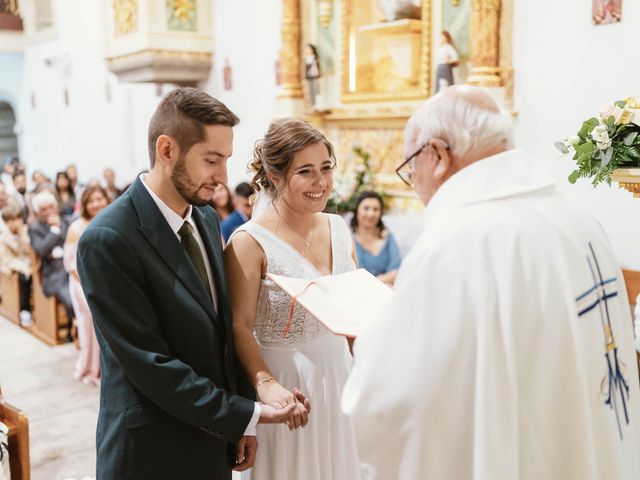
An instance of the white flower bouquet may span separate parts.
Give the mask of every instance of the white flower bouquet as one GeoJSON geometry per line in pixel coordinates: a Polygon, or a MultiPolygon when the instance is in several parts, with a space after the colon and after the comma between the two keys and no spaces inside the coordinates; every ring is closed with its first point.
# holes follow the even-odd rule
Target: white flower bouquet
{"type": "Polygon", "coordinates": [[[590,178],[594,186],[602,182],[611,183],[611,175],[614,170],[621,167],[632,168],[640,168],[640,104],[636,98],[629,97],[624,100],[618,101],[603,108],[598,117],[593,117],[585,121],[577,135],[555,143],[556,147],[564,154],[574,152],[573,160],[577,163],[577,168],[569,176],[569,181],[574,184],[578,178],[590,178]]]}

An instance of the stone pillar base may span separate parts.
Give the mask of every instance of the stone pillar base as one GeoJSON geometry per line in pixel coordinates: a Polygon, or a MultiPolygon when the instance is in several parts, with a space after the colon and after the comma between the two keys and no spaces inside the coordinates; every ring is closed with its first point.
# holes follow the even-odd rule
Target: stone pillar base
{"type": "Polygon", "coordinates": [[[280,99],[300,99],[304,98],[302,86],[298,83],[299,84],[284,84],[281,86],[277,96],[279,100],[280,99]]]}

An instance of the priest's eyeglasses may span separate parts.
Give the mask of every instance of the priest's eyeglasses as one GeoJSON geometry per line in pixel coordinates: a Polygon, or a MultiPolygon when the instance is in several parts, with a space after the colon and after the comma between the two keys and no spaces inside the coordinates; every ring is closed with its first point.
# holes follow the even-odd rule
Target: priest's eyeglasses
{"type": "MultiPolygon", "coordinates": [[[[397,167],[395,171],[399,178],[408,186],[412,188],[415,186],[412,180],[412,175],[415,170],[415,160],[422,151],[426,148],[430,146],[435,149],[431,143],[432,138],[430,138],[414,153],[405,159],[401,165],[397,167]]],[[[449,145],[445,142],[439,139],[438,139],[443,145],[446,150],[450,149],[449,145]]]]}

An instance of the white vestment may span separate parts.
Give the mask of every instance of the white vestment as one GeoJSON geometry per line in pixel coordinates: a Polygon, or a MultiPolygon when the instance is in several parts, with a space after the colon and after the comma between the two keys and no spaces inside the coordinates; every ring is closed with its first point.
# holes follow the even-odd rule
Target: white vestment
{"type": "Polygon", "coordinates": [[[343,393],[342,408],[353,418],[361,460],[375,467],[379,480],[541,480],[640,479],[640,395],[631,318],[624,282],[607,237],[598,223],[518,151],[509,151],[477,162],[455,174],[441,186],[424,212],[425,230],[399,270],[393,297],[367,332],[355,341],[355,367],[343,393]]]}

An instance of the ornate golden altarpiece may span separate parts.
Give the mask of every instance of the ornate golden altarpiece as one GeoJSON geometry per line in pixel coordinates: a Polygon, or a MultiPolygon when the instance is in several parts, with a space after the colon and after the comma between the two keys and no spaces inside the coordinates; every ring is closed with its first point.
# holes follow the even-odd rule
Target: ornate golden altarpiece
{"type": "Polygon", "coordinates": [[[122,81],[137,82],[161,82],[195,86],[198,82],[207,81],[211,67],[213,46],[211,11],[212,5],[211,0],[108,0],[108,27],[107,62],[109,67],[122,81]]]}
{"type": "Polygon", "coordinates": [[[297,102],[298,107],[280,113],[298,115],[301,109],[306,118],[324,130],[335,145],[338,159],[337,177],[356,167],[353,148],[356,144],[370,154],[376,184],[394,197],[394,207],[416,207],[415,196],[395,175],[395,168],[402,161],[403,129],[409,117],[418,105],[432,94],[434,65],[433,50],[443,28],[443,10],[448,9],[450,16],[456,17],[456,8],[467,8],[467,18],[463,27],[468,30],[469,56],[467,83],[486,87],[504,108],[513,111],[513,71],[511,67],[511,52],[513,0],[422,0],[420,6],[408,15],[391,18],[384,5],[406,3],[380,0],[283,0],[281,68],[283,73],[280,99],[297,102]],[[314,106],[310,105],[304,73],[304,46],[307,42],[317,46],[323,72],[320,85],[320,99],[314,106]]]}

